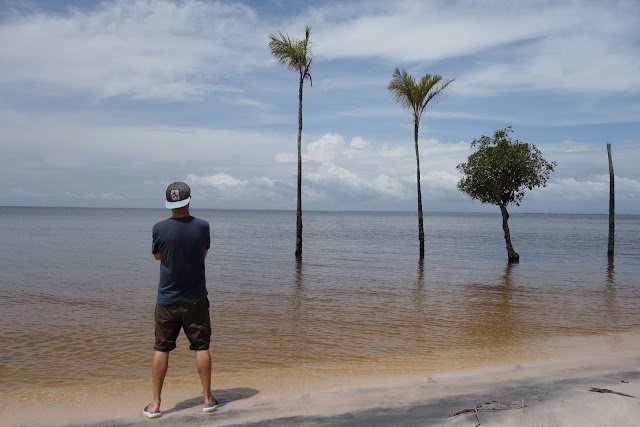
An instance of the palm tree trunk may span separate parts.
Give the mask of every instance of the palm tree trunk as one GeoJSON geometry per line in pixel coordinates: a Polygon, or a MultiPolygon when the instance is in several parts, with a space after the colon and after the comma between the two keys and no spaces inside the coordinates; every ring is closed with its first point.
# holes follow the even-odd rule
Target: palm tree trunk
{"type": "Polygon", "coordinates": [[[611,148],[611,144],[607,144],[608,159],[609,167],[610,186],[609,203],[609,225],[608,244],[608,248],[607,255],[611,258],[614,254],[614,248],[615,226],[615,203],[614,180],[614,174],[612,161],[611,148]]]}
{"type": "Polygon", "coordinates": [[[419,233],[420,255],[420,259],[424,259],[425,250],[424,247],[424,238],[423,215],[422,201],[421,188],[421,176],[420,171],[419,150],[418,140],[419,130],[419,119],[415,117],[414,122],[414,137],[416,158],[417,168],[417,182],[418,204],[418,221],[419,233]]]}
{"type": "Polygon", "coordinates": [[[501,211],[502,217],[502,225],[504,233],[505,240],[508,257],[508,262],[519,262],[519,254],[514,251],[511,241],[509,228],[508,224],[509,214],[507,210],[505,205],[501,203],[499,206],[501,211]]]}
{"type": "Polygon", "coordinates": [[[298,161],[297,176],[297,198],[296,221],[296,242],[295,257],[302,257],[302,207],[301,198],[302,168],[301,145],[302,128],[303,124],[302,117],[302,106],[303,90],[304,76],[301,74],[300,78],[299,93],[298,125],[297,148],[298,161]]]}

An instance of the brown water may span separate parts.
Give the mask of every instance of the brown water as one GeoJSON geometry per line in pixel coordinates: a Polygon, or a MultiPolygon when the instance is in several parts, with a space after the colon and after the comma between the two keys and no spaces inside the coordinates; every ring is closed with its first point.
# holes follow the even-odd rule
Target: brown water
{"type": "MultiPolygon", "coordinates": [[[[292,212],[245,212],[203,211],[194,214],[211,222],[214,244],[206,265],[214,327],[213,348],[215,387],[251,387],[261,391],[300,389],[319,384],[339,385],[351,378],[380,375],[425,374],[543,358],[549,349],[539,343],[558,336],[584,336],[640,329],[640,217],[625,217],[618,221],[617,256],[612,264],[606,260],[606,216],[513,215],[512,224],[514,243],[521,256],[521,264],[506,265],[499,218],[493,215],[436,214],[427,216],[427,254],[425,264],[418,263],[414,214],[352,213],[308,213],[305,217],[305,261],[296,265],[293,255],[292,212]]],[[[29,209],[0,208],[0,231],[3,236],[0,315],[0,405],[64,396],[80,400],[97,389],[114,393],[148,393],[153,339],[153,308],[158,265],[150,255],[150,227],[167,213],[153,210],[29,209]]],[[[173,354],[166,387],[197,386],[194,361],[183,336],[173,354]]]]}

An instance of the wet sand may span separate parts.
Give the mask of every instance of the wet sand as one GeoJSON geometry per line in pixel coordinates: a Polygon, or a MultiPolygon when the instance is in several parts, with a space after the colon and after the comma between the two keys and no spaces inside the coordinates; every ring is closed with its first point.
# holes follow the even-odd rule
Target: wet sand
{"type": "Polygon", "coordinates": [[[201,412],[195,372],[192,381],[167,383],[163,397],[163,417],[156,420],[144,420],[141,414],[142,407],[147,403],[148,393],[139,393],[145,384],[104,384],[87,390],[81,399],[65,400],[58,390],[51,399],[24,399],[0,406],[2,425],[88,425],[92,426],[181,425],[252,425],[268,426],[285,425],[428,425],[475,426],[478,422],[473,407],[479,407],[477,415],[482,425],[563,426],[638,425],[640,416],[640,332],[587,337],[555,338],[547,343],[552,350],[544,360],[425,375],[413,373],[404,375],[357,377],[342,376],[330,380],[299,386],[300,378],[277,379],[280,385],[289,383],[288,387],[269,388],[243,380],[244,384],[225,384],[213,391],[223,404],[216,413],[206,415],[201,412]],[[592,392],[592,388],[611,390],[604,393],[592,392]],[[470,410],[453,418],[454,412],[470,410]]]}

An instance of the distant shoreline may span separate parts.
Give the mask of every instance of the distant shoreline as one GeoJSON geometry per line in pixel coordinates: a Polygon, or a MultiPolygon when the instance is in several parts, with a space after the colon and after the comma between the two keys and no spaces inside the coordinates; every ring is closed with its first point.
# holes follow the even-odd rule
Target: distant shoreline
{"type": "MultiPolygon", "coordinates": [[[[67,209],[90,210],[118,210],[167,211],[164,207],[160,206],[156,207],[111,207],[89,206],[38,206],[0,205],[0,209],[45,209],[60,210],[67,209]]],[[[411,214],[415,215],[416,211],[396,211],[374,210],[325,210],[303,209],[303,213],[352,214],[411,214]]],[[[295,210],[277,209],[258,209],[226,208],[201,208],[197,206],[193,208],[193,212],[204,211],[237,212],[259,212],[290,213],[295,214],[295,210]]],[[[452,215],[493,216],[500,217],[500,211],[496,210],[461,212],[463,211],[433,211],[425,210],[424,215],[452,215]]],[[[515,217],[520,216],[536,215],[543,216],[586,216],[597,217],[602,216],[607,217],[608,213],[573,213],[543,212],[515,212],[509,214],[515,217]]],[[[640,213],[616,213],[617,218],[635,217],[640,215],[640,213]]]]}

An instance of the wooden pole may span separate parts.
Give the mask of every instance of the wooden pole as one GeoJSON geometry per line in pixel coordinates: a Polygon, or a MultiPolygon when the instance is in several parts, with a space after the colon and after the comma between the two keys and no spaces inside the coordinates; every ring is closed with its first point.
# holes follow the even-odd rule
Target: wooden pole
{"type": "Polygon", "coordinates": [[[608,245],[607,255],[611,258],[614,254],[615,223],[615,203],[614,180],[614,175],[611,151],[611,144],[607,144],[607,148],[609,169],[610,184],[609,201],[609,222],[608,245]]]}

